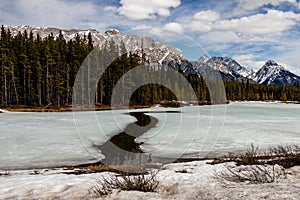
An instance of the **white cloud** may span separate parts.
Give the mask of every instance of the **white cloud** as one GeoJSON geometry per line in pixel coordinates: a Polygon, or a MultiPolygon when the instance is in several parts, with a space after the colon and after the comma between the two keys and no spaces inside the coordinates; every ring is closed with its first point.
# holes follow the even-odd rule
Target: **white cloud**
{"type": "Polygon", "coordinates": [[[137,25],[133,27],[132,26],[132,30],[137,30],[148,29],[152,28],[152,26],[148,24],[141,24],[137,25]]]}
{"type": "Polygon", "coordinates": [[[114,6],[105,6],[104,9],[104,11],[114,11],[112,12],[117,11],[118,8],[114,6]]]}
{"type": "Polygon", "coordinates": [[[284,31],[288,30],[295,26],[300,19],[300,14],[296,14],[293,12],[286,12],[275,10],[268,10],[266,14],[258,14],[250,16],[237,19],[225,20],[221,20],[216,22],[213,27],[218,30],[230,30],[246,34],[273,34],[280,33],[284,31]]]}
{"type": "Polygon", "coordinates": [[[164,17],[170,16],[170,8],[174,8],[178,7],[181,3],[181,1],[179,0],[121,0],[120,2],[121,6],[118,10],[120,15],[123,15],[132,20],[152,19],[156,18],[156,14],[157,15],[164,17]]]}
{"type": "MultiPolygon", "coordinates": [[[[10,25],[22,25],[26,24],[36,26],[49,26],[62,27],[64,28],[69,27],[73,27],[73,28],[78,26],[78,19],[81,19],[83,21],[88,21],[93,19],[97,12],[97,8],[94,4],[86,2],[71,1],[55,0],[50,1],[46,0],[13,0],[11,5],[8,8],[6,5],[5,9],[9,9],[14,13],[14,17],[6,18],[8,13],[2,12],[0,14],[0,19],[1,19],[10,25]]],[[[3,5],[2,1],[0,4],[3,5]]]]}
{"type": "Polygon", "coordinates": [[[211,10],[206,10],[208,11],[202,11],[198,12],[193,15],[193,18],[198,21],[205,21],[212,22],[218,20],[220,17],[219,13],[216,12],[211,10]]]}
{"type": "Polygon", "coordinates": [[[245,11],[250,11],[255,10],[263,6],[268,5],[278,6],[279,5],[282,3],[287,2],[294,4],[296,6],[298,6],[300,4],[296,1],[298,0],[237,0],[238,5],[234,11],[234,13],[238,13],[245,14],[245,11]]]}
{"type": "Polygon", "coordinates": [[[208,11],[201,11],[194,14],[192,19],[190,23],[184,25],[186,29],[187,30],[193,32],[208,32],[212,30],[213,22],[219,19],[220,17],[219,13],[216,12],[211,10],[206,10],[208,11]]]}
{"type": "Polygon", "coordinates": [[[181,33],[183,32],[183,28],[181,24],[174,22],[170,23],[169,23],[164,26],[164,29],[174,32],[181,33]]]}
{"type": "Polygon", "coordinates": [[[240,42],[241,40],[235,32],[231,31],[214,31],[207,34],[204,34],[199,37],[200,41],[202,41],[208,44],[215,44],[226,43],[230,43],[235,42],[233,43],[240,42]]]}
{"type": "Polygon", "coordinates": [[[171,42],[179,40],[182,36],[182,34],[180,32],[172,30],[169,30],[165,28],[154,27],[149,29],[149,33],[148,33],[150,37],[154,37],[158,40],[161,40],[167,42],[171,42]]]}

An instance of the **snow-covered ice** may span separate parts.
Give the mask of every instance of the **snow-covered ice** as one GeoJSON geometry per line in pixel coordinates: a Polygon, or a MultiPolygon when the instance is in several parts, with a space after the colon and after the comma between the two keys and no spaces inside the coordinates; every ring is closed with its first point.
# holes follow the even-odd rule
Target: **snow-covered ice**
{"type": "Polygon", "coordinates": [[[299,109],[300,105],[294,104],[285,104],[257,102],[235,102],[228,105],[205,106],[199,107],[186,107],[179,109],[182,113],[168,113],[167,115],[163,113],[151,113],[149,114],[159,119],[159,124],[136,140],[139,142],[144,142],[143,149],[154,154],[166,156],[177,155],[184,153],[189,157],[213,157],[221,154],[225,152],[245,150],[249,148],[252,142],[262,150],[266,149],[273,145],[300,144],[300,134],[298,124],[300,117],[299,109]]]}
{"type": "Polygon", "coordinates": [[[103,157],[98,149],[93,147],[94,144],[101,144],[108,140],[113,135],[123,131],[127,124],[134,122],[136,119],[128,115],[122,113],[127,111],[118,110],[113,112],[109,111],[93,112],[84,112],[44,113],[20,113],[12,112],[0,114],[0,169],[19,169],[49,167],[73,165],[97,161],[103,157]]]}
{"type": "MultiPolygon", "coordinates": [[[[178,200],[193,199],[271,199],[298,199],[300,195],[300,185],[299,181],[300,175],[300,168],[296,167],[289,169],[287,179],[280,179],[278,182],[265,184],[248,184],[244,183],[231,185],[225,188],[213,177],[216,171],[224,170],[224,164],[214,165],[209,165],[205,163],[208,161],[195,161],[197,162],[171,164],[165,165],[157,175],[160,184],[156,193],[146,193],[135,191],[115,191],[111,194],[105,197],[97,198],[99,199],[116,199],[121,200],[134,199],[138,200],[143,199],[151,199],[155,200],[160,199],[178,200]]],[[[0,199],[93,199],[97,199],[93,192],[89,192],[91,188],[95,185],[97,177],[108,176],[108,172],[94,174],[72,175],[61,174],[64,170],[60,169],[58,170],[44,170],[12,171],[10,176],[0,176],[0,199]]]]}

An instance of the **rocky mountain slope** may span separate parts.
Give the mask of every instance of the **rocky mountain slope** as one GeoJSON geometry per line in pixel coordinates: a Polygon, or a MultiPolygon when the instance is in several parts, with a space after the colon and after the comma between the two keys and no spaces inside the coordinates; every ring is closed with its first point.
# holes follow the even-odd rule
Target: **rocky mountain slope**
{"type": "Polygon", "coordinates": [[[244,67],[239,64],[238,62],[231,58],[225,57],[214,57],[202,56],[202,57],[198,59],[199,66],[201,66],[205,65],[217,71],[219,71],[223,78],[223,79],[227,80],[240,81],[245,81],[249,80],[252,82],[254,81],[249,78],[251,73],[251,72],[244,67]]]}

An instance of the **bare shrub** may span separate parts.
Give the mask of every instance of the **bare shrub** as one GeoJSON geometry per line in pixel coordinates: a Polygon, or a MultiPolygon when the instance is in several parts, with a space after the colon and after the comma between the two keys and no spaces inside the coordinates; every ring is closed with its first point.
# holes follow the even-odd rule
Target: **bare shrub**
{"type": "MultiPolygon", "coordinates": [[[[289,168],[298,165],[300,165],[300,147],[296,145],[282,146],[280,145],[276,147],[270,147],[269,153],[269,157],[273,159],[272,160],[271,162],[281,165],[286,168],[289,168]]],[[[267,162],[270,163],[270,161],[267,162]]]]}
{"type": "Polygon", "coordinates": [[[252,184],[256,184],[269,183],[276,182],[281,178],[286,178],[286,173],[284,168],[278,165],[248,165],[246,166],[225,166],[225,170],[220,172],[215,172],[214,177],[216,179],[224,186],[227,186],[229,182],[230,183],[234,182],[235,183],[239,183],[244,182],[252,184]]]}
{"type": "Polygon", "coordinates": [[[146,172],[141,172],[143,173],[137,175],[125,174],[118,175],[114,174],[110,174],[110,176],[106,178],[107,177],[102,177],[98,179],[97,180],[96,185],[91,188],[91,192],[92,191],[98,196],[102,196],[110,194],[114,190],[122,190],[129,191],[133,190],[145,192],[155,192],[159,184],[159,182],[156,177],[158,171],[153,171],[153,170],[148,173],[146,172]]]}
{"type": "Polygon", "coordinates": [[[258,153],[258,147],[254,147],[253,143],[250,149],[249,149],[244,153],[238,153],[240,154],[230,152],[225,156],[220,158],[216,158],[209,164],[216,164],[228,162],[234,162],[238,165],[262,165],[266,164],[273,165],[277,164],[282,166],[285,168],[289,168],[298,165],[299,167],[300,163],[300,147],[296,145],[282,146],[281,145],[274,147],[270,147],[269,150],[261,153],[258,153]]]}
{"type": "Polygon", "coordinates": [[[252,148],[248,149],[245,153],[240,153],[236,158],[236,160],[235,160],[238,165],[253,165],[262,164],[262,163],[258,158],[258,145],[256,148],[252,142],[251,147],[252,148]]]}

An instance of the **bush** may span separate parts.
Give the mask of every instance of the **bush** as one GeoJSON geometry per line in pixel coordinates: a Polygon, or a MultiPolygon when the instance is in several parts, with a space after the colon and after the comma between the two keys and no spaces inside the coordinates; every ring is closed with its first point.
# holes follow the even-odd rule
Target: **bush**
{"type": "Polygon", "coordinates": [[[214,177],[222,184],[227,186],[227,182],[243,182],[259,184],[262,183],[268,183],[277,182],[281,178],[286,178],[285,168],[289,168],[296,165],[300,165],[300,147],[296,145],[284,146],[270,147],[269,151],[267,151],[261,154],[258,154],[258,147],[255,148],[252,143],[251,148],[244,153],[236,154],[231,153],[226,157],[216,159],[211,163],[214,164],[229,162],[235,162],[237,166],[233,165],[229,165],[225,166],[225,171],[215,173],[214,177]]]}
{"type": "Polygon", "coordinates": [[[286,173],[284,168],[278,165],[250,165],[246,166],[225,166],[226,170],[218,173],[215,173],[214,178],[216,178],[223,186],[227,186],[229,182],[233,182],[237,183],[244,182],[252,184],[256,184],[269,183],[276,182],[281,178],[286,178],[286,173]]]}
{"type": "Polygon", "coordinates": [[[246,153],[242,153],[238,156],[237,156],[235,161],[236,161],[238,165],[252,165],[261,164],[261,162],[262,161],[258,160],[258,147],[254,147],[254,146],[253,142],[251,145],[251,149],[246,151],[246,153]]]}
{"type": "Polygon", "coordinates": [[[286,168],[289,168],[295,166],[300,165],[300,147],[296,145],[292,145],[288,146],[283,146],[271,147],[269,151],[269,157],[273,158],[269,161],[267,163],[273,162],[274,163],[281,165],[286,168]]]}
{"type": "Polygon", "coordinates": [[[236,153],[228,153],[228,155],[220,158],[215,158],[213,162],[210,164],[216,164],[228,162],[234,162],[238,165],[265,165],[263,164],[273,165],[277,164],[282,166],[285,168],[289,168],[295,166],[300,165],[300,147],[296,145],[270,147],[269,150],[263,153],[259,154],[258,151],[258,147],[254,147],[253,143],[250,150],[249,148],[245,153],[234,154],[236,153]]]}
{"type": "Polygon", "coordinates": [[[114,174],[110,174],[109,178],[103,177],[99,178],[95,186],[93,186],[91,190],[98,196],[108,195],[108,194],[112,193],[113,190],[122,190],[129,191],[133,190],[145,192],[155,192],[159,184],[159,182],[156,177],[158,171],[150,171],[150,173],[144,172],[139,173],[141,174],[136,175],[124,174],[118,175],[114,174]]]}

